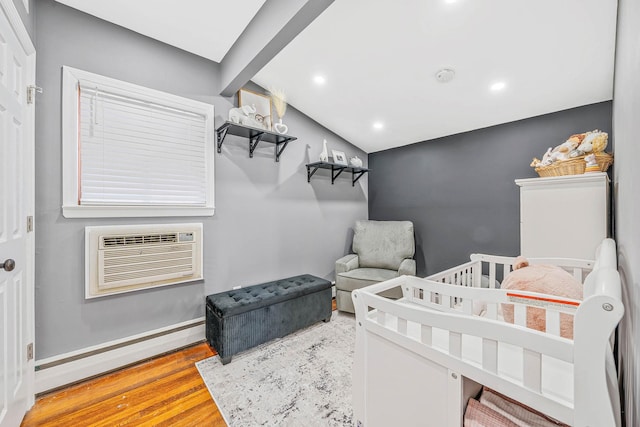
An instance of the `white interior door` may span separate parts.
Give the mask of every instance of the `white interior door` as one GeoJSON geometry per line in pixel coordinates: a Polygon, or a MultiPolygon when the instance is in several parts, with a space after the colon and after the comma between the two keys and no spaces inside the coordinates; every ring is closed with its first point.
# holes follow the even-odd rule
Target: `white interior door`
{"type": "Polygon", "coordinates": [[[26,411],[33,403],[33,302],[33,236],[32,227],[27,225],[29,217],[33,217],[33,144],[34,128],[33,105],[27,102],[27,86],[34,83],[35,51],[19,18],[12,1],[1,0],[0,33],[0,427],[11,427],[19,425],[26,411]]]}

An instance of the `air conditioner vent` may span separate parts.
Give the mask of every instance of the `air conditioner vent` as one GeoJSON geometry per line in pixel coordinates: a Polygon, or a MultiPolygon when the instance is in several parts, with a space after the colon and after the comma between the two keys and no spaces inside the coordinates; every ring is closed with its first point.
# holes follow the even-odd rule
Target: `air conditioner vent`
{"type": "Polygon", "coordinates": [[[103,247],[118,247],[136,245],[144,245],[156,243],[170,243],[178,241],[178,233],[164,233],[162,234],[130,235],[110,236],[102,237],[102,243],[103,247]]]}
{"type": "Polygon", "coordinates": [[[202,224],[168,224],[163,225],[112,226],[96,227],[86,227],[85,232],[86,279],[85,292],[87,298],[132,291],[140,289],[187,282],[202,279],[202,224]]]}

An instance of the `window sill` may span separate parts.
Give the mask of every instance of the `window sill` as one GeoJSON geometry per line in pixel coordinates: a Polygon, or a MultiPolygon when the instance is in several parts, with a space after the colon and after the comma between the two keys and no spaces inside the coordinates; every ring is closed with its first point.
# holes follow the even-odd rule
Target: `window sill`
{"type": "Polygon", "coordinates": [[[62,213],[65,218],[113,218],[120,217],[124,218],[143,217],[190,217],[199,216],[201,217],[214,215],[214,207],[178,207],[138,206],[82,206],[72,205],[72,206],[62,206],[62,213]]]}

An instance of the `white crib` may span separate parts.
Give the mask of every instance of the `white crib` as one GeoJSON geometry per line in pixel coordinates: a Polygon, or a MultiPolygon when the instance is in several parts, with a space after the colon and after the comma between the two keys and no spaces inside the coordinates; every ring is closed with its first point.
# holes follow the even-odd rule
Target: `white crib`
{"type": "Polygon", "coordinates": [[[619,392],[611,342],[615,329],[624,312],[616,260],[616,248],[613,240],[607,238],[599,247],[595,262],[569,259],[529,259],[530,263],[558,264],[584,284],[584,299],[580,301],[528,292],[481,288],[482,275],[489,276],[489,286],[509,272],[514,258],[472,254],[470,262],[424,279],[404,276],[354,291],[352,296],[356,309],[356,345],[353,377],[354,387],[354,419],[358,427],[391,426],[462,426],[467,399],[476,395],[484,385],[562,422],[574,426],[608,427],[620,425],[619,392]],[[546,309],[546,333],[526,328],[526,306],[546,309]],[[560,312],[574,315],[574,340],[560,338],[560,312]],[[514,325],[501,319],[500,306],[504,303],[514,304],[514,325]],[[403,299],[393,301],[376,294],[397,286],[402,286],[403,299]],[[483,316],[476,314],[481,307],[483,316]]]}

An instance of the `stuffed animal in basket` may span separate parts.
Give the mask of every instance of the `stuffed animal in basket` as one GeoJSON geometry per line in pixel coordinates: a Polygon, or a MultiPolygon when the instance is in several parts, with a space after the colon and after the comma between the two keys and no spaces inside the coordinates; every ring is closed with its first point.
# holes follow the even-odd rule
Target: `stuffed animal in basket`
{"type": "Polygon", "coordinates": [[[553,148],[549,147],[541,160],[534,158],[530,165],[536,168],[548,166],[558,161],[568,160],[574,158],[586,155],[586,154],[603,152],[607,146],[608,140],[608,134],[597,129],[593,131],[572,135],[563,143],[553,148]]]}
{"type": "MultiPolygon", "coordinates": [[[[537,265],[529,265],[528,260],[520,256],[515,259],[513,266],[514,270],[505,277],[500,289],[527,291],[559,296],[578,300],[582,300],[583,296],[582,284],[576,280],[573,276],[558,266],[541,264],[537,265]]],[[[546,331],[545,310],[540,308],[527,307],[527,327],[541,331],[546,331]]],[[[561,312],[560,317],[560,335],[565,338],[573,339],[573,316],[561,312]]],[[[504,304],[502,306],[504,320],[510,323],[514,323],[514,309],[513,304],[504,304]]]]}

